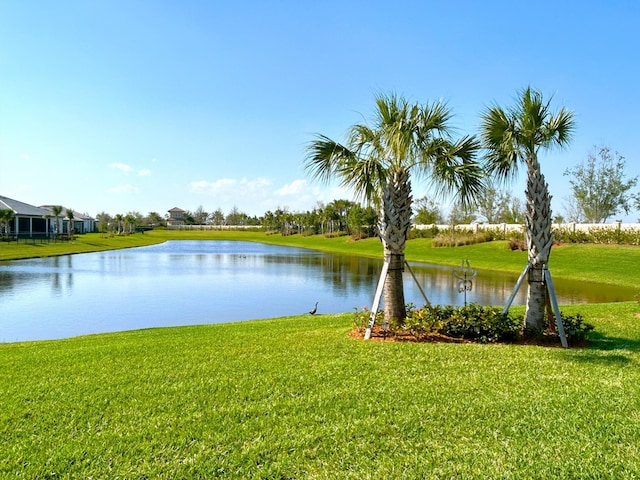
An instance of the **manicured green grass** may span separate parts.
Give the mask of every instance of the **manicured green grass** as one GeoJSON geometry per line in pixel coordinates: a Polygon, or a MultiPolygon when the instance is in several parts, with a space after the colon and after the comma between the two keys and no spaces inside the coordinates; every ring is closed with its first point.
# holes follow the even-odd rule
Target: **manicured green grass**
{"type": "Polygon", "coordinates": [[[564,307],[568,313],[580,312],[597,326],[588,349],[571,349],[510,345],[367,342],[350,338],[351,314],[296,317],[218,325],[154,329],[52,341],[0,344],[0,478],[355,478],[637,478],[640,474],[640,320],[634,316],[640,309],[636,302],[564,307]]]}
{"type": "Polygon", "coordinates": [[[165,240],[158,238],[154,238],[148,235],[138,233],[138,234],[118,236],[106,236],[98,234],[89,234],[77,235],[74,240],[61,242],[47,242],[24,240],[17,242],[0,241],[0,261],[53,256],[109,250],[142,246],[161,242],[165,240]]]}

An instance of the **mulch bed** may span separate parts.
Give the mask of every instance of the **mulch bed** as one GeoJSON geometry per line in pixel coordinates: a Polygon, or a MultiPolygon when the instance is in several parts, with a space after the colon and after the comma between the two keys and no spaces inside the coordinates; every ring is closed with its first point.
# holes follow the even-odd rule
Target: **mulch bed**
{"type": "MultiPolygon", "coordinates": [[[[385,333],[381,327],[375,324],[369,341],[390,342],[436,343],[480,343],[470,339],[451,337],[443,334],[433,333],[424,336],[419,339],[412,335],[406,332],[394,333],[385,333]]],[[[497,343],[538,346],[553,347],[562,347],[559,336],[557,335],[544,335],[543,337],[524,339],[518,341],[502,342],[494,342],[497,343]]],[[[362,340],[364,337],[365,329],[353,328],[349,333],[352,338],[362,340]]],[[[589,345],[588,341],[585,340],[581,341],[569,341],[570,348],[583,348],[589,345]]]]}

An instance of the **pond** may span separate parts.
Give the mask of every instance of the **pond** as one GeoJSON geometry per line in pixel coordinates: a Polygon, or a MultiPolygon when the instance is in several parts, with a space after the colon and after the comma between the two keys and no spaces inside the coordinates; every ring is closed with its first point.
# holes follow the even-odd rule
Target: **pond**
{"type": "MultiPolygon", "coordinates": [[[[246,242],[214,241],[169,241],[162,244],[131,249],[0,263],[0,342],[7,342],[63,338],[80,335],[155,327],[217,323],[304,314],[318,302],[318,314],[345,312],[371,305],[382,264],[379,260],[329,254],[303,249],[246,242]]],[[[464,294],[458,293],[457,281],[452,274],[453,268],[420,264],[410,265],[430,301],[435,304],[464,305],[464,294]]],[[[621,301],[632,300],[636,290],[575,282],[554,280],[560,304],[621,301]]],[[[503,305],[516,283],[517,275],[479,271],[466,301],[488,305],[503,305]]],[[[425,303],[411,275],[405,272],[405,300],[420,306],[425,303]]],[[[513,304],[524,304],[527,290],[523,286],[513,304]]]]}

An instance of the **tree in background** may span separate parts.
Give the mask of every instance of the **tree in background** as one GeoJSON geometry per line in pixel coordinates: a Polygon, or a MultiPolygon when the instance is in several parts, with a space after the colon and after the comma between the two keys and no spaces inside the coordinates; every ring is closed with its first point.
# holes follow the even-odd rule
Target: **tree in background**
{"type": "Polygon", "coordinates": [[[439,203],[425,196],[418,199],[414,200],[414,218],[413,222],[418,225],[444,224],[444,218],[439,203]]]}
{"type": "Polygon", "coordinates": [[[204,225],[207,223],[209,216],[208,212],[204,210],[202,205],[200,205],[193,214],[193,219],[195,224],[198,225],[204,225]]]}
{"type": "Polygon", "coordinates": [[[54,231],[55,235],[61,234],[62,230],[61,226],[59,222],[59,218],[63,209],[63,207],[59,205],[55,205],[51,207],[51,210],[55,220],[55,224],[54,231]]]}
{"type": "Polygon", "coordinates": [[[209,214],[209,219],[212,224],[219,226],[224,225],[225,217],[224,212],[219,208],[209,214]]]}
{"type": "Polygon", "coordinates": [[[70,236],[73,234],[74,230],[74,220],[75,216],[73,210],[67,207],[66,211],[66,215],[69,223],[68,226],[68,235],[70,236]]]}
{"type": "Polygon", "coordinates": [[[117,233],[119,236],[122,232],[123,224],[125,218],[124,215],[120,214],[116,214],[114,217],[115,224],[116,224],[117,233]]]}
{"type": "Polygon", "coordinates": [[[9,227],[8,229],[9,224],[14,217],[14,212],[10,209],[0,209],[0,235],[7,235],[9,232],[9,227]]]}
{"type": "Polygon", "coordinates": [[[379,95],[376,99],[376,110],[373,126],[358,124],[351,126],[346,146],[319,134],[307,147],[306,168],[314,178],[327,182],[334,178],[340,179],[342,185],[353,189],[357,196],[379,208],[378,232],[382,240],[385,260],[389,266],[384,285],[384,312],[386,320],[405,320],[406,314],[402,274],[405,261],[404,252],[412,217],[411,172],[429,178],[441,192],[451,192],[467,203],[478,191],[482,183],[481,171],[474,158],[480,146],[473,137],[464,137],[456,141],[451,139],[450,112],[441,102],[431,105],[409,104],[406,100],[395,95],[379,95]]]}
{"type": "Polygon", "coordinates": [[[625,159],[617,152],[612,153],[608,146],[594,147],[593,152],[589,154],[586,161],[570,169],[565,170],[564,175],[569,177],[572,193],[567,209],[568,216],[572,221],[590,223],[603,223],[616,214],[622,211],[628,214],[632,207],[635,197],[629,192],[638,182],[637,176],[627,180],[624,172],[625,166],[625,159]]]}
{"type": "Polygon", "coordinates": [[[523,163],[527,167],[526,205],[525,225],[527,237],[529,266],[532,271],[528,279],[528,291],[525,315],[525,325],[532,329],[543,331],[545,324],[544,317],[546,304],[547,286],[542,280],[543,269],[548,264],[553,238],[551,231],[552,220],[551,207],[551,197],[538,160],[538,151],[555,146],[564,147],[569,143],[575,125],[573,113],[562,108],[556,115],[550,111],[550,102],[544,102],[540,92],[529,87],[520,92],[512,109],[505,110],[497,105],[489,108],[482,116],[481,135],[487,152],[485,168],[490,175],[494,175],[500,181],[515,178],[519,164],[523,163]]]}
{"type": "Polygon", "coordinates": [[[128,233],[134,233],[135,227],[141,223],[142,215],[138,212],[128,212],[124,217],[124,231],[128,230],[128,233]]]}
{"type": "Polygon", "coordinates": [[[524,223],[525,213],[524,205],[521,200],[513,196],[511,192],[503,189],[498,188],[495,182],[489,181],[486,187],[483,191],[477,198],[475,204],[475,211],[479,217],[489,224],[510,223],[524,223]]]}
{"type": "Polygon", "coordinates": [[[460,202],[455,202],[452,206],[450,211],[447,217],[447,224],[452,225],[469,224],[477,220],[477,215],[475,209],[473,205],[466,205],[460,202]]]}
{"type": "Polygon", "coordinates": [[[149,212],[147,216],[143,219],[143,224],[144,224],[151,227],[159,226],[163,226],[165,223],[163,217],[157,212],[149,212]]]}
{"type": "Polygon", "coordinates": [[[96,219],[98,222],[98,229],[100,233],[104,234],[108,232],[113,222],[113,219],[111,215],[103,211],[96,215],[96,219]]]}

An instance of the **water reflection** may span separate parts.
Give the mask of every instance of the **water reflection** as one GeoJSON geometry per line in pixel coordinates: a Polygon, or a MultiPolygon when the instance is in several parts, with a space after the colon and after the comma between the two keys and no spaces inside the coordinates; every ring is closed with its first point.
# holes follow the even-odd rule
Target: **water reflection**
{"type": "MultiPolygon", "coordinates": [[[[302,249],[243,242],[197,241],[173,241],[158,245],[134,249],[12,262],[0,264],[0,341],[60,338],[84,334],[162,326],[226,322],[306,313],[318,301],[318,313],[350,312],[355,307],[370,306],[382,265],[381,261],[354,257],[326,254],[302,249]]],[[[464,295],[459,293],[451,268],[411,263],[412,270],[432,303],[460,305],[464,304],[464,295]]],[[[555,280],[560,304],[632,300],[636,290],[555,280]]],[[[502,305],[515,285],[518,276],[479,271],[472,291],[467,293],[468,302],[502,305]]],[[[423,299],[411,276],[405,273],[406,301],[422,305],[423,299]]],[[[514,304],[524,303],[526,291],[523,287],[514,304]]]]}

